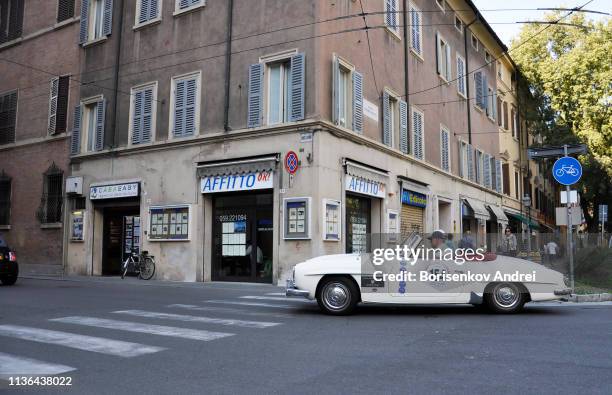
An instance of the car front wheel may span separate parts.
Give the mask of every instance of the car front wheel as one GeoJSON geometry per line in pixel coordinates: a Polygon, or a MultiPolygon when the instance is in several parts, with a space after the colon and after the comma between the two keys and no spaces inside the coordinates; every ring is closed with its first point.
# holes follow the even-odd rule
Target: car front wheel
{"type": "Polygon", "coordinates": [[[499,283],[495,284],[492,284],[485,293],[484,297],[486,305],[490,310],[496,313],[515,313],[521,311],[527,299],[527,295],[515,283],[499,283]]]}
{"type": "Polygon", "coordinates": [[[13,285],[16,283],[18,275],[10,275],[9,276],[1,277],[0,278],[1,283],[4,285],[13,285]]]}
{"type": "Polygon", "coordinates": [[[333,315],[346,315],[353,312],[359,300],[359,293],[354,283],[349,279],[342,277],[329,277],[331,278],[324,279],[317,297],[317,301],[319,306],[325,313],[333,315]]]}

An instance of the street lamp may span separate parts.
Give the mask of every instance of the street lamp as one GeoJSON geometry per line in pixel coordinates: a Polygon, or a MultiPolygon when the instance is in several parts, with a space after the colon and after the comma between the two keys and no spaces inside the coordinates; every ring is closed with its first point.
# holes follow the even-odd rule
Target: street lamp
{"type": "Polygon", "coordinates": [[[531,199],[529,195],[525,194],[522,200],[524,207],[528,208],[527,209],[528,219],[527,227],[528,229],[528,259],[532,258],[531,257],[531,220],[530,213],[531,203],[531,199]]]}

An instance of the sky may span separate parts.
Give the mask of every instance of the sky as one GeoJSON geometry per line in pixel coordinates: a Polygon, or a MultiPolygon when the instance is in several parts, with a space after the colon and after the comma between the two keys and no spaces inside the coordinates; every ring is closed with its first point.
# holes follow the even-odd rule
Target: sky
{"type": "MultiPolygon", "coordinates": [[[[582,5],[589,0],[514,0],[510,1],[506,0],[472,0],[481,11],[487,21],[506,45],[509,45],[512,38],[518,34],[521,28],[522,24],[495,24],[498,22],[507,22],[543,20],[543,15],[546,11],[531,10],[519,11],[485,11],[496,9],[533,9],[538,8],[561,7],[571,8],[582,5]]],[[[594,0],[584,8],[584,9],[612,13],[612,0],[594,0]]],[[[599,19],[607,18],[606,16],[591,14],[586,14],[588,18],[599,19]]]]}

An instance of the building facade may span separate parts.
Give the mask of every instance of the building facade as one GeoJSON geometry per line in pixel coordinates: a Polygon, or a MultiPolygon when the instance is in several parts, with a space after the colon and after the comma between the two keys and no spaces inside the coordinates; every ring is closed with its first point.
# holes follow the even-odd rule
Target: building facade
{"type": "Polygon", "coordinates": [[[57,274],[62,272],[64,263],[63,250],[64,180],[69,171],[69,154],[68,147],[72,118],[68,110],[79,101],[79,89],[73,78],[80,70],[79,61],[80,50],[75,44],[79,26],[75,1],[21,0],[5,0],[0,3],[0,93],[0,234],[17,253],[22,273],[57,274]]]}

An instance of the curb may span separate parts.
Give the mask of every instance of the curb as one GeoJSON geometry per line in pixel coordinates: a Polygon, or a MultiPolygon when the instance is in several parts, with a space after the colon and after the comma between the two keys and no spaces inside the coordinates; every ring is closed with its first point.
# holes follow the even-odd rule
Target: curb
{"type": "Polygon", "coordinates": [[[612,301],[612,293],[600,293],[598,294],[573,294],[569,299],[569,301],[577,303],[588,302],[603,302],[612,301]]]}

